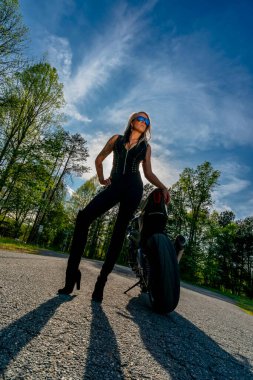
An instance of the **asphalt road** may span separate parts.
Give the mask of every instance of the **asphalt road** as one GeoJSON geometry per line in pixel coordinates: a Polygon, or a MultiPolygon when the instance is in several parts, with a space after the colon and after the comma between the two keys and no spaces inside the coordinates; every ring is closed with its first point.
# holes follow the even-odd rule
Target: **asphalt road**
{"type": "Polygon", "coordinates": [[[66,258],[0,251],[0,322],[1,326],[0,341],[0,379],[8,380],[19,379],[50,379],[73,380],[160,379],[197,379],[201,380],[222,379],[244,380],[253,378],[253,317],[247,314],[236,306],[213,295],[204,294],[182,287],[180,302],[176,310],[168,316],[157,315],[152,312],[144,295],[139,296],[139,291],[136,287],[126,295],[122,293],[136,281],[130,271],[120,268],[111,274],[105,292],[104,302],[101,306],[90,301],[92,292],[101,263],[83,260],[80,265],[83,276],[80,291],[75,291],[72,296],[57,296],[57,289],[62,286],[66,265],[66,258]]]}

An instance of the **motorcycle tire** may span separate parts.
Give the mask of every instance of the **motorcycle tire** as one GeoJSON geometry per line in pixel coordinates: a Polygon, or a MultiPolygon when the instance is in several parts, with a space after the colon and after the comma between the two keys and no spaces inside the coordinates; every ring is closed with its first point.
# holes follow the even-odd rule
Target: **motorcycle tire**
{"type": "Polygon", "coordinates": [[[149,262],[148,287],[149,297],[154,311],[163,314],[171,312],[175,309],[179,301],[180,293],[180,283],[179,268],[176,253],[174,246],[167,236],[167,235],[160,233],[156,233],[149,238],[147,242],[147,258],[149,262]]]}

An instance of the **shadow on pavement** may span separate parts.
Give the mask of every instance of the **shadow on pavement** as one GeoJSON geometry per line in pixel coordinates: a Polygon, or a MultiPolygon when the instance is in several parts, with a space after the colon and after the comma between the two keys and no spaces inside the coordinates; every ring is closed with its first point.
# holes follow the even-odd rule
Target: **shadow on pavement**
{"type": "Polygon", "coordinates": [[[62,303],[70,301],[73,297],[61,297],[57,296],[42,304],[37,308],[28,313],[16,321],[12,323],[8,326],[2,329],[0,333],[0,374],[3,374],[11,360],[15,358],[19,353],[32,339],[36,337],[51,318],[54,314],[56,310],[62,303]]]}
{"type": "Polygon", "coordinates": [[[92,321],[91,321],[89,345],[87,352],[87,356],[85,365],[84,380],[117,379],[124,379],[124,377],[121,368],[120,356],[114,331],[113,330],[104,311],[99,303],[93,302],[91,303],[92,310],[92,321]]]}
{"type": "Polygon", "coordinates": [[[242,356],[240,361],[224,350],[213,340],[193,324],[174,311],[171,315],[164,316],[153,313],[141,297],[135,297],[130,300],[127,307],[134,321],[138,326],[142,340],[146,348],[158,363],[169,374],[171,379],[199,379],[203,380],[218,379],[253,379],[252,367],[246,358],[242,356]]]}

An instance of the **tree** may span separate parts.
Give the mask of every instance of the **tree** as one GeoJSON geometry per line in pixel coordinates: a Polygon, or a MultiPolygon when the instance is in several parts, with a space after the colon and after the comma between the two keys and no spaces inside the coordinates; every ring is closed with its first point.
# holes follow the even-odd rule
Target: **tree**
{"type": "Polygon", "coordinates": [[[238,293],[244,293],[251,298],[253,298],[253,217],[249,217],[242,220],[236,222],[238,229],[237,234],[235,238],[235,243],[237,255],[236,260],[236,273],[238,281],[237,282],[237,289],[236,289],[238,293]]]}
{"type": "Polygon", "coordinates": [[[223,226],[224,227],[234,221],[235,217],[235,214],[231,211],[227,210],[225,211],[224,211],[219,214],[218,221],[219,225],[223,226]]]}
{"type": "MultiPolygon", "coordinates": [[[[2,85],[3,79],[11,73],[12,73],[20,67],[22,53],[26,39],[27,32],[27,28],[23,24],[19,9],[19,0],[1,0],[0,3],[0,79],[0,85],[2,85]]],[[[3,103],[3,99],[1,99],[0,104],[3,103]]]]}
{"type": "Polygon", "coordinates": [[[59,123],[62,116],[58,112],[64,103],[63,94],[63,87],[58,81],[58,76],[56,70],[46,63],[40,63],[29,67],[22,72],[15,74],[14,78],[9,80],[8,94],[6,94],[6,98],[10,97],[15,99],[16,107],[12,107],[1,109],[1,120],[3,125],[1,138],[0,153],[0,192],[5,184],[13,165],[31,151],[33,144],[37,144],[41,137],[51,126],[59,123]]]}
{"type": "Polygon", "coordinates": [[[189,227],[188,246],[192,248],[196,240],[196,236],[198,224],[199,219],[202,212],[208,210],[212,204],[212,198],[211,193],[214,188],[217,184],[220,173],[218,170],[214,170],[209,162],[205,162],[197,167],[194,171],[194,169],[186,168],[180,176],[179,183],[180,186],[185,195],[186,206],[190,215],[189,227]]]}
{"type": "MultiPolygon", "coordinates": [[[[98,192],[103,191],[103,187],[100,186],[96,175],[77,189],[68,202],[66,207],[69,219],[71,222],[71,231],[68,232],[73,235],[74,226],[78,210],[83,209],[93,198],[98,192]]],[[[91,258],[103,258],[103,252],[104,254],[103,246],[105,241],[107,237],[107,227],[109,222],[108,218],[109,212],[100,217],[95,220],[90,226],[84,253],[84,256],[91,258]]]]}
{"type": "Polygon", "coordinates": [[[181,264],[181,272],[186,275],[191,279],[195,278],[198,274],[202,259],[200,252],[203,248],[202,236],[207,227],[209,214],[209,210],[212,204],[212,191],[217,184],[220,173],[218,170],[214,170],[209,162],[204,162],[195,169],[187,168],[180,174],[179,180],[176,184],[172,186],[172,200],[170,208],[171,214],[169,222],[168,229],[174,236],[179,233],[183,233],[187,239],[187,246],[185,250],[186,253],[183,258],[181,264]]]}
{"type": "Polygon", "coordinates": [[[172,186],[170,191],[171,199],[168,209],[169,216],[167,224],[167,230],[170,236],[174,238],[179,234],[186,235],[187,231],[187,226],[188,218],[185,194],[179,182],[178,182],[172,186]]]}
{"type": "Polygon", "coordinates": [[[73,224],[75,220],[78,212],[78,210],[83,209],[91,200],[93,198],[100,187],[97,177],[98,176],[94,176],[88,180],[82,185],[74,192],[73,193],[70,199],[66,201],[66,209],[69,216],[69,218],[73,224]]]}
{"type": "Polygon", "coordinates": [[[119,205],[117,205],[112,208],[104,215],[103,215],[101,220],[100,223],[101,228],[100,243],[100,247],[97,248],[100,252],[100,259],[105,257],[105,255],[108,250],[110,243],[114,227],[118,213],[119,209],[119,205]]]}
{"type": "Polygon", "coordinates": [[[63,133],[64,139],[61,148],[62,156],[61,160],[57,162],[59,164],[55,167],[56,171],[51,184],[46,189],[43,195],[42,200],[38,209],[28,240],[30,243],[36,240],[39,228],[39,226],[43,224],[46,214],[54,200],[57,191],[63,184],[66,176],[69,176],[74,173],[79,176],[83,174],[89,170],[88,166],[84,166],[88,156],[88,151],[86,145],[86,140],[79,134],[71,135],[67,132],[63,133]]]}
{"type": "Polygon", "coordinates": [[[227,210],[219,214],[215,211],[209,219],[211,224],[205,234],[207,245],[204,254],[204,261],[203,272],[206,285],[223,290],[229,291],[235,294],[241,294],[253,297],[253,218],[251,217],[238,221],[234,221],[234,216],[233,212],[227,210]]]}
{"type": "Polygon", "coordinates": [[[45,188],[45,184],[49,175],[47,166],[41,162],[34,162],[30,161],[23,163],[16,163],[13,168],[14,173],[11,173],[11,179],[12,183],[9,184],[9,191],[1,201],[1,208],[0,213],[2,222],[9,213],[15,220],[15,230],[14,237],[19,237],[22,224],[28,221],[30,216],[33,216],[42,194],[45,188]]]}
{"type": "Polygon", "coordinates": [[[205,247],[203,268],[204,280],[205,285],[211,286],[211,287],[223,290],[231,290],[233,287],[233,279],[234,263],[233,258],[236,254],[235,243],[235,239],[238,229],[236,223],[234,223],[231,217],[232,215],[226,212],[222,212],[221,214],[214,212],[209,218],[209,228],[205,233],[206,247],[205,247]],[[228,216],[230,215],[230,222],[228,216]]]}
{"type": "Polygon", "coordinates": [[[69,227],[69,223],[65,207],[66,190],[63,185],[57,189],[57,193],[52,202],[44,217],[44,221],[42,226],[39,230],[35,238],[34,242],[40,245],[52,247],[64,250],[65,248],[66,242],[65,240],[67,236],[66,232],[67,232],[69,227]]]}

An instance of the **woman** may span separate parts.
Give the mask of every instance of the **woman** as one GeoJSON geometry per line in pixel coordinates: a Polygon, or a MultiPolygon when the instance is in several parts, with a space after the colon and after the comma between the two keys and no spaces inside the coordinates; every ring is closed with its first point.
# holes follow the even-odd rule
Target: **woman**
{"type": "Polygon", "coordinates": [[[103,298],[103,290],[109,274],[112,270],[122,248],[127,227],[142,198],[143,186],[139,170],[139,164],[142,162],[145,177],[154,185],[162,189],[166,203],[169,203],[169,193],[167,189],[152,172],[151,163],[151,148],[147,141],[151,128],[150,119],[147,113],[143,112],[139,112],[131,115],[129,119],[127,127],[123,136],[119,135],[112,136],[97,157],[95,161],[96,169],[99,181],[101,185],[105,186],[105,189],[101,192],[82,210],[78,212],[66,273],[66,280],[64,288],[58,290],[58,294],[69,294],[74,290],[75,283],[80,290],[81,271],[78,268],[86,243],[89,226],[95,219],[114,206],[119,203],[119,211],[106,257],[92,295],[92,300],[101,302],[103,298]],[[113,165],[109,179],[104,178],[102,161],[113,151],[113,165]]]}

